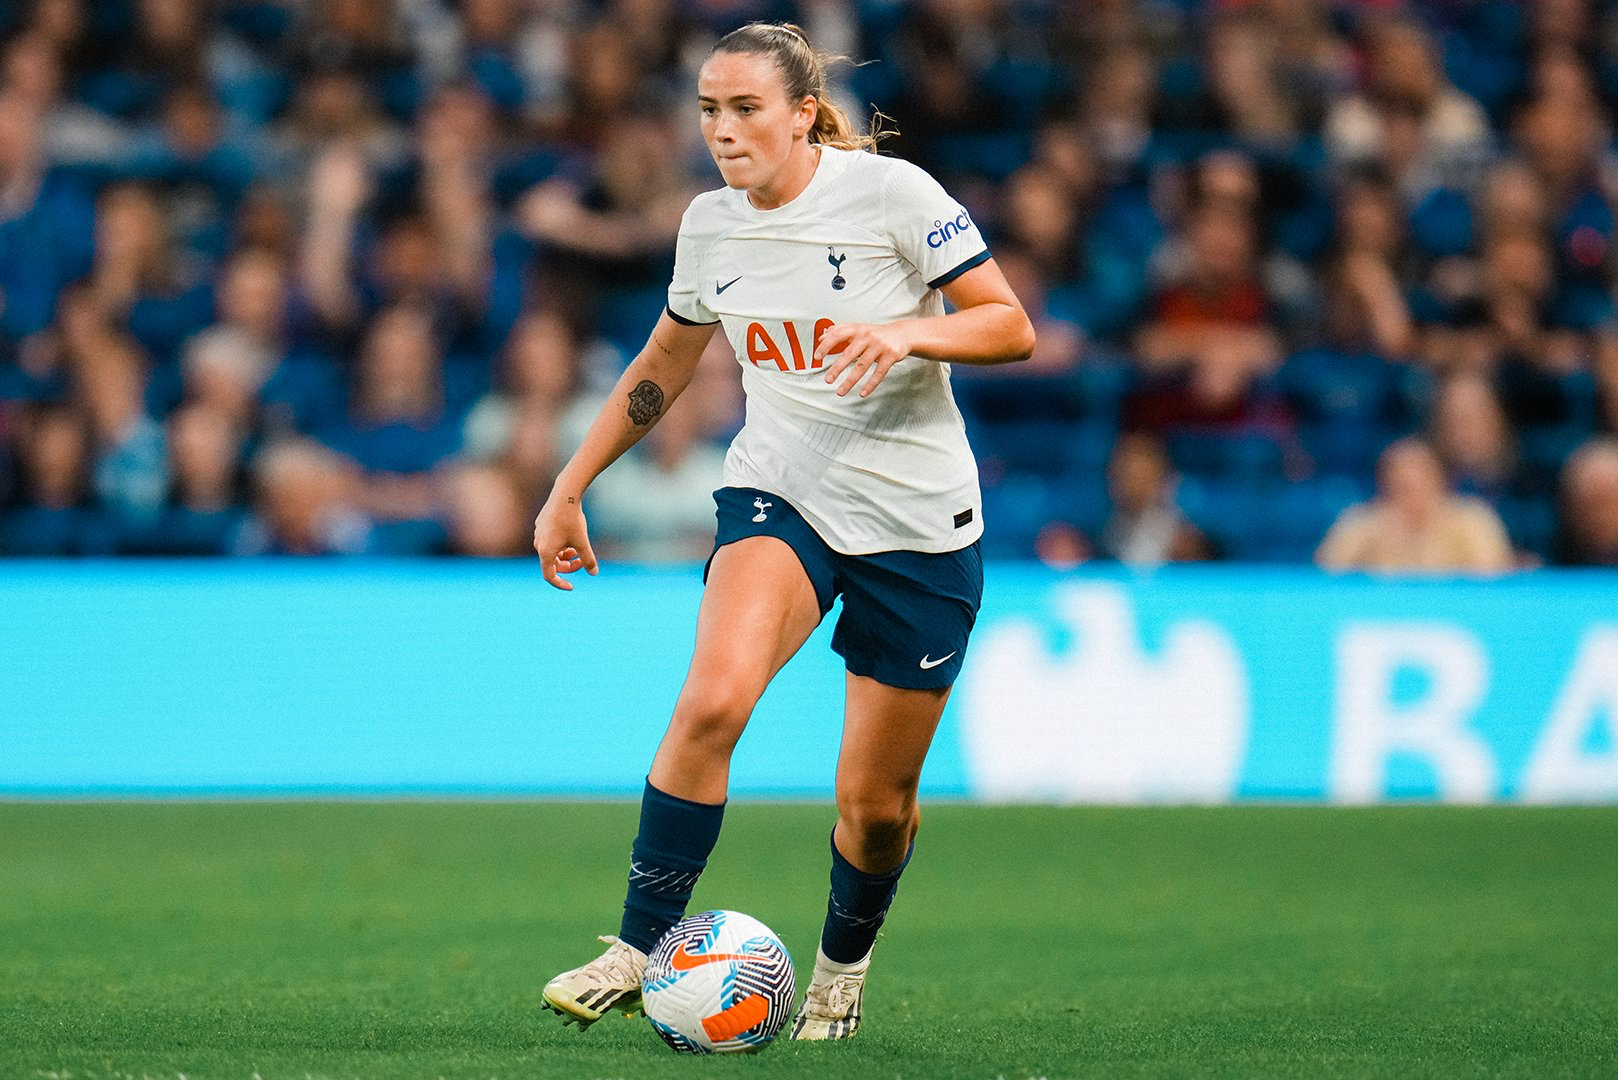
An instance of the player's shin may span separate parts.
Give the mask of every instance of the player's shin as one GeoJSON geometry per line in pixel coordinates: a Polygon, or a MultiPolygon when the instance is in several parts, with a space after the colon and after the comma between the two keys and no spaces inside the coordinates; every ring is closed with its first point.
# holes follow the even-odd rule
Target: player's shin
{"type": "Polygon", "coordinates": [[[717,840],[723,818],[724,804],[706,804],[683,799],[657,789],[648,779],[643,795],[639,831],[634,842],[627,894],[619,938],[648,954],[664,933],[683,917],[694,887],[717,840]]]}

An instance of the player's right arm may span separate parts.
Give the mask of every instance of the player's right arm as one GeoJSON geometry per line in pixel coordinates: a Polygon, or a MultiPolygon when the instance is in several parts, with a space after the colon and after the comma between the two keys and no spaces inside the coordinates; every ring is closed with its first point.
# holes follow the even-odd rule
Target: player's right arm
{"type": "Polygon", "coordinates": [[[597,476],[638,441],[650,430],[688,385],[718,323],[691,325],[676,320],[665,310],[646,345],[626,369],[580,445],[559,475],[535,522],[534,543],[546,581],[567,592],[574,586],[560,576],[584,569],[593,576],[599,567],[589,542],[582,506],[584,492],[597,476]]]}

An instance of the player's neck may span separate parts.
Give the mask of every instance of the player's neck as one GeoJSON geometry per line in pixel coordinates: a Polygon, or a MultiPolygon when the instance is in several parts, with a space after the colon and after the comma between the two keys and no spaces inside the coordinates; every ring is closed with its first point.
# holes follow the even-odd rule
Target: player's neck
{"type": "Polygon", "coordinates": [[[772,179],[765,184],[747,191],[747,197],[754,209],[771,210],[780,208],[793,200],[805,190],[813,178],[821,158],[820,146],[805,141],[794,148],[787,161],[772,179]]]}

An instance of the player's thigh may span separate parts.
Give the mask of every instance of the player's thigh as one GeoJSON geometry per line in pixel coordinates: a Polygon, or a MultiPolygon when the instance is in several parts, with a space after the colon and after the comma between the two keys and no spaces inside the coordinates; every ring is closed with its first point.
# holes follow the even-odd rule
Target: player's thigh
{"type": "Polygon", "coordinates": [[[916,794],[921,771],[951,689],[907,689],[887,685],[869,677],[848,673],[843,737],[838,760],[836,784],[839,810],[862,817],[881,818],[906,814],[916,794]]]}
{"type": "Polygon", "coordinates": [[[817,595],[797,554],[785,541],[771,536],[750,536],[727,544],[714,553],[701,606],[692,662],[676,713],[727,713],[739,708],[746,714],[772,678],[799,649],[823,617],[817,595]]]}

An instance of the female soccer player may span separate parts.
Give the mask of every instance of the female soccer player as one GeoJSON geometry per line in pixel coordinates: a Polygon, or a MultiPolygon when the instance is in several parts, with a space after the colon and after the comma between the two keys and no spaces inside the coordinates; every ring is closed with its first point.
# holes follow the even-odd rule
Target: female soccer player
{"type": "Polygon", "coordinates": [[[837,768],[830,899],[813,977],[791,1033],[798,1039],[844,1038],[856,1033],[870,953],[912,849],[921,766],[962,661],[982,595],[981,510],[975,463],[949,389],[949,363],[995,364],[1025,359],[1033,349],[1033,328],[965,210],[919,167],[877,155],[825,95],[825,61],[795,26],[754,23],[723,37],[706,60],[697,80],[702,132],[727,187],[695,198],[681,223],[667,310],[560,477],[535,522],[534,542],[547,582],[571,591],[566,574],[598,571],[579,501],[593,479],[645,434],[687,385],[716,325],[722,324],[743,369],[748,418],[729,450],[692,664],[646,782],[620,932],[597,960],[557,976],[544,989],[545,1006],[582,1025],[637,1002],[648,951],[681,916],[719,834],[733,750],[762,692],[842,594],[843,606],[832,643],[847,667],[844,734],[837,768]]]}

